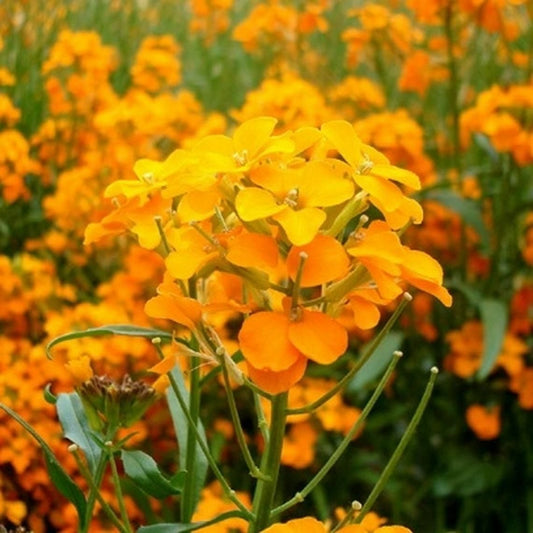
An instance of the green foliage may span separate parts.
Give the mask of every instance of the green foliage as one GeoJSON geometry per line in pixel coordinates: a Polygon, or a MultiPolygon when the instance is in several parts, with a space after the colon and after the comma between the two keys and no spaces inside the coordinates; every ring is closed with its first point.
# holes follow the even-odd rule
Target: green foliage
{"type": "Polygon", "coordinates": [[[103,438],[101,435],[95,435],[89,424],[81,399],[77,393],[73,392],[68,394],[63,393],[58,395],[56,406],[59,419],[63,429],[64,437],[79,446],[84,453],[91,473],[94,475],[103,452],[101,448],[97,443],[95,437],[103,438]]]}
{"type": "Polygon", "coordinates": [[[121,459],[123,463],[125,472],[146,494],[161,499],[171,495],[180,494],[185,480],[186,472],[179,472],[169,479],[162,474],[157,465],[154,459],[147,454],[139,450],[121,450],[121,459]]]}
{"type": "Polygon", "coordinates": [[[76,509],[79,518],[80,528],[85,528],[87,521],[86,511],[87,507],[87,503],[83,492],[66,472],[45,440],[22,418],[14,411],[5,405],[0,403],[0,409],[2,409],[22,426],[26,432],[32,436],[37,441],[43,452],[48,473],[53,484],[62,495],[73,504],[76,509]]]}

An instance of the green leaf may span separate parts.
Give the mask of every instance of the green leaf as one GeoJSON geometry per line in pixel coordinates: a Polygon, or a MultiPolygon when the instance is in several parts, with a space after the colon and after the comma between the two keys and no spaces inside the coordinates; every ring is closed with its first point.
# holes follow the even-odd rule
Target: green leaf
{"type": "MultiPolygon", "coordinates": [[[[58,395],[57,404],[56,404],[59,420],[63,429],[64,437],[68,439],[79,446],[85,454],[91,473],[95,473],[98,462],[102,453],[101,449],[95,441],[93,435],[93,431],[90,427],[82,402],[78,394],[74,392],[69,394],[63,393],[58,395]]],[[[94,435],[102,438],[102,435],[94,435]]]]}
{"type": "Polygon", "coordinates": [[[367,362],[361,368],[350,382],[347,387],[349,391],[354,391],[363,389],[367,384],[381,376],[393,356],[393,352],[399,349],[403,341],[404,334],[396,331],[390,331],[383,339],[367,362]]]}
{"type": "Polygon", "coordinates": [[[51,391],[51,383],[48,383],[45,387],[43,393],[44,398],[47,403],[54,405],[56,404],[57,400],[57,396],[54,395],[51,391]]]}
{"type": "Polygon", "coordinates": [[[480,243],[483,250],[487,252],[490,248],[490,234],[485,224],[479,204],[473,200],[462,197],[455,192],[451,190],[434,189],[429,191],[425,198],[437,201],[446,207],[460,215],[464,222],[475,230],[479,236],[481,241],[480,243]]]}
{"type": "Polygon", "coordinates": [[[450,457],[448,462],[446,471],[435,475],[433,483],[433,491],[436,496],[441,497],[452,495],[455,497],[466,497],[485,492],[498,483],[502,475],[502,470],[501,465],[480,458],[471,453],[457,450],[456,454],[450,457]]]}
{"type": "Polygon", "coordinates": [[[35,429],[15,412],[5,405],[0,402],[0,408],[13,418],[39,443],[44,454],[47,470],[51,480],[60,493],[75,506],[78,514],[80,526],[80,530],[85,528],[87,504],[83,493],[66,472],[63,468],[46,442],[35,430],[35,429]]]}
{"type": "Polygon", "coordinates": [[[180,493],[185,477],[185,472],[179,472],[170,481],[162,474],[153,458],[147,454],[139,450],[121,450],[121,457],[126,474],[147,494],[156,498],[161,499],[171,495],[180,493]]]}
{"type": "Polygon", "coordinates": [[[482,380],[486,378],[493,368],[496,360],[501,351],[507,327],[508,317],[508,313],[507,306],[501,301],[493,299],[483,299],[479,305],[483,329],[483,337],[484,347],[481,366],[476,375],[478,380],[482,380]]]}
{"type": "Polygon", "coordinates": [[[47,344],[46,349],[47,356],[52,359],[51,349],[58,344],[63,342],[80,338],[110,335],[114,334],[116,335],[142,337],[153,339],[158,337],[165,340],[171,340],[172,336],[170,333],[150,328],[146,328],[127,324],[118,324],[114,325],[108,325],[94,328],[90,328],[86,330],[68,333],[55,338],[47,344]]]}
{"type": "MultiPolygon", "coordinates": [[[[187,446],[189,426],[187,419],[171,386],[167,390],[167,400],[179,446],[179,457],[180,465],[187,465],[187,446]]],[[[196,443],[195,453],[196,457],[195,464],[196,468],[192,474],[194,478],[193,490],[195,503],[199,500],[201,491],[203,487],[207,473],[208,467],[208,462],[200,446],[196,443]]],[[[187,404],[189,403],[189,393],[186,387],[181,370],[177,365],[171,372],[181,395],[187,404]]],[[[205,430],[199,420],[198,427],[202,440],[206,443],[205,430]]]]}
{"type": "Polygon", "coordinates": [[[163,523],[140,527],[137,531],[137,533],[183,533],[200,529],[220,522],[232,518],[244,518],[243,512],[238,511],[228,511],[230,512],[222,513],[215,518],[210,520],[192,523],[163,523]]]}

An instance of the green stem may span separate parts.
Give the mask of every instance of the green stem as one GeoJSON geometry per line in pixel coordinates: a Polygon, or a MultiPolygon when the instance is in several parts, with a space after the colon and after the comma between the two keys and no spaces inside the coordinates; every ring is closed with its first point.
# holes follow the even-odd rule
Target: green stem
{"type": "Polygon", "coordinates": [[[265,446],[268,446],[269,438],[268,424],[266,420],[264,411],[263,407],[261,403],[260,395],[256,393],[256,391],[252,390],[253,397],[254,401],[255,411],[257,418],[257,423],[265,444],[265,446]]]}
{"type": "Polygon", "coordinates": [[[111,445],[109,448],[108,457],[111,468],[113,484],[115,488],[116,495],[122,520],[124,525],[123,531],[127,533],[134,533],[130,523],[127,510],[126,508],[120,480],[114,456],[114,451],[112,447],[112,442],[111,445]]]}
{"type": "Polygon", "coordinates": [[[186,455],[185,468],[187,475],[183,489],[181,503],[181,522],[188,523],[191,521],[195,505],[195,493],[194,488],[196,464],[196,443],[197,439],[192,427],[197,428],[199,418],[200,402],[200,391],[199,384],[200,376],[198,364],[200,360],[196,357],[192,357],[191,361],[189,401],[188,411],[190,415],[189,430],[187,434],[186,447],[186,455]]]}
{"type": "Polygon", "coordinates": [[[401,352],[395,352],[393,357],[386,371],[360,415],[350,429],[334,452],[323,466],[306,486],[285,503],[273,510],[271,514],[277,514],[285,511],[298,503],[302,502],[318,485],[340,458],[359,430],[380,396],[397,364],[401,356],[401,352]]]}
{"type": "MultiPolygon", "coordinates": [[[[100,493],[99,488],[96,484],[94,479],[91,473],[81,459],[77,449],[72,452],[78,467],[81,473],[89,485],[90,489],[100,504],[103,510],[114,525],[121,533],[127,533],[125,528],[118,518],[113,510],[100,493]]],[[[90,515],[87,516],[85,521],[86,525],[82,532],[84,533],[88,530],[90,523],[90,519],[92,516],[92,507],[91,509],[90,515]]]]}
{"type": "Polygon", "coordinates": [[[100,456],[99,461],[96,468],[94,478],[90,473],[86,478],[90,486],[90,491],[88,496],[86,513],[85,528],[79,533],[88,533],[88,530],[94,510],[95,501],[100,497],[100,487],[106,467],[107,459],[106,454],[102,453],[100,456]]]}
{"type": "Polygon", "coordinates": [[[383,490],[390,476],[396,467],[406,447],[413,436],[428,403],[438,374],[438,369],[432,366],[431,374],[423,395],[409,424],[399,443],[377,482],[374,486],[370,494],[364,504],[360,512],[355,519],[355,523],[360,523],[364,517],[370,510],[378,497],[383,490]]]}
{"type": "Polygon", "coordinates": [[[287,415],[308,413],[315,410],[319,407],[324,404],[334,396],[352,380],[355,375],[369,359],[392,328],[398,318],[403,311],[408,302],[411,301],[408,297],[404,297],[385,325],[373,339],[365,352],[350,370],[346,373],[342,379],[324,395],[313,402],[304,406],[287,410],[287,415]]]}
{"type": "MultiPolygon", "coordinates": [[[[197,425],[193,423],[193,419],[186,401],[181,392],[175,378],[170,371],[167,375],[169,379],[172,390],[188,422],[189,434],[192,432],[196,443],[198,444],[215,476],[220,483],[226,497],[231,500],[242,513],[247,517],[251,517],[252,515],[245,505],[240,501],[235,492],[229,485],[226,479],[222,473],[198,429],[197,425]]],[[[158,343],[154,344],[160,358],[163,359],[164,355],[158,343]]]]}
{"type": "Polygon", "coordinates": [[[204,454],[209,465],[218,481],[219,481],[225,494],[246,516],[251,517],[251,513],[241,501],[237,497],[234,490],[230,487],[227,481],[210,452],[197,427],[194,423],[188,406],[179,389],[179,387],[173,375],[168,373],[170,385],[187,420],[189,428],[189,432],[193,434],[196,442],[204,454]]]}
{"type": "Polygon", "coordinates": [[[255,519],[250,525],[249,533],[258,533],[270,525],[271,510],[273,503],[278,478],[283,441],[286,423],[286,410],[288,399],[288,393],[283,393],[272,397],[271,413],[270,438],[263,455],[261,465],[261,471],[269,480],[261,479],[258,480],[253,500],[253,512],[255,515],[255,519]]]}
{"type": "Polygon", "coordinates": [[[225,363],[225,359],[223,359],[222,366],[226,394],[234,427],[237,440],[247,466],[252,476],[259,479],[268,480],[259,469],[252,458],[240,420],[238,410],[231,386],[228,370],[225,363]]]}

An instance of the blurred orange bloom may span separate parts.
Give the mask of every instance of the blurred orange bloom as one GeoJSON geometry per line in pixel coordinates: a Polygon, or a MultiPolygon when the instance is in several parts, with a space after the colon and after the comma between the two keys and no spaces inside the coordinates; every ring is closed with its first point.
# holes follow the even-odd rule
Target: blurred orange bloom
{"type": "Polygon", "coordinates": [[[501,421],[500,414],[501,410],[500,406],[485,407],[485,406],[478,404],[471,404],[466,411],[466,420],[469,426],[479,439],[484,440],[491,440],[496,438],[499,436],[501,429],[501,421]]]}

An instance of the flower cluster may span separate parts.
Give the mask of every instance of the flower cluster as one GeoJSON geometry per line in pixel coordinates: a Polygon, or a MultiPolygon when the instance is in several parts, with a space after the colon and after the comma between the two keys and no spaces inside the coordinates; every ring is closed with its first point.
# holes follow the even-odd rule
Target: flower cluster
{"type": "MultiPolygon", "coordinates": [[[[426,253],[403,246],[396,231],[423,218],[421,208],[407,193],[421,187],[417,175],[391,165],[386,157],[361,141],[348,121],[330,121],[317,128],[308,127],[273,135],[277,120],[262,116],[242,123],[231,136],[206,136],[188,150],[175,150],[164,162],[142,159],[135,164],[136,180],[117,180],[106,189],[105,196],[115,198],[117,207],[100,221],[87,227],[86,242],[131,230],[144,248],[164,247],[167,280],[159,288],[159,295],[147,302],[146,311],[153,317],[170,319],[204,337],[202,317],[217,309],[209,299],[210,286],[219,281],[212,274],[221,271],[239,278],[243,293],[230,304],[244,314],[238,338],[251,380],[269,393],[287,391],[303,377],[309,361],[330,365],[348,350],[348,333],[336,318],[345,306],[353,310],[355,323],[362,328],[373,328],[380,319],[380,307],[397,299],[410,285],[432,294],[449,306],[452,298],[442,286],[442,269],[426,253]],[[371,204],[380,211],[385,220],[371,220],[363,214],[371,204]],[[344,230],[348,221],[359,215],[360,224],[349,234],[344,230]]],[[[216,361],[221,353],[211,348],[209,355],[216,361]]]]}

